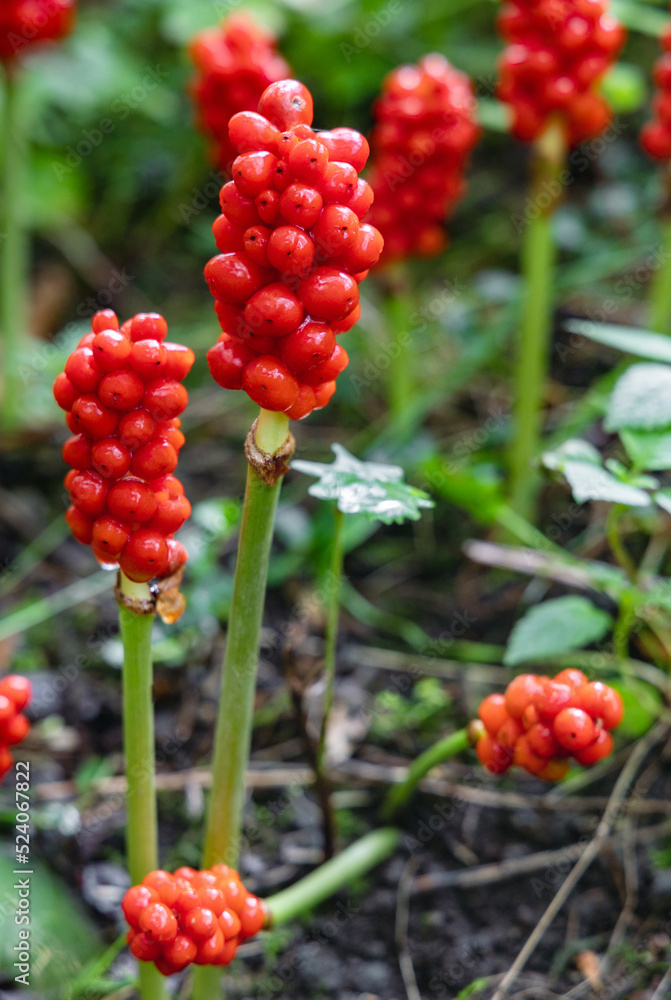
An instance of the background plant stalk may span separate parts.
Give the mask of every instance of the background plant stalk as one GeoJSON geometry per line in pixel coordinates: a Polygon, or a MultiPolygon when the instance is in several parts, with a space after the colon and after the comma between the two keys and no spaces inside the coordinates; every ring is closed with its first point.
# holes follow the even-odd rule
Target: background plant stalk
{"type": "Polygon", "coordinates": [[[562,175],[566,167],[566,146],[563,132],[558,125],[551,125],[535,144],[530,187],[521,248],[521,267],[523,278],[523,303],[513,381],[513,431],[509,459],[509,487],[510,505],[515,512],[533,522],[535,517],[540,477],[532,465],[540,449],[543,421],[543,404],[552,328],[554,267],[556,252],[552,231],[552,221],[563,192],[562,175]]]}

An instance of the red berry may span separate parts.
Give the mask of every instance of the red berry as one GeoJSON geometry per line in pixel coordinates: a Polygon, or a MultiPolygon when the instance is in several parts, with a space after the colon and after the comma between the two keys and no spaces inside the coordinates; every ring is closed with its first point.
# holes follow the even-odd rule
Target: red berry
{"type": "Polygon", "coordinates": [[[107,497],[107,511],[116,519],[133,524],[146,522],[154,516],[158,505],[154,494],[150,487],[143,482],[133,479],[126,479],[111,486],[107,497]]]}
{"type": "Polygon", "coordinates": [[[171,910],[164,904],[160,902],[152,902],[142,910],[138,920],[139,929],[152,939],[162,943],[168,943],[176,937],[178,929],[177,921],[171,910]]]}
{"type": "Polygon", "coordinates": [[[290,370],[297,372],[302,372],[330,359],[336,346],[336,339],[332,329],[326,324],[308,320],[282,340],[280,347],[281,357],[290,370]]]}
{"type": "Polygon", "coordinates": [[[70,486],[70,493],[72,502],[79,512],[89,517],[97,517],[104,509],[109,486],[96,472],[81,472],[74,477],[70,486]]]}
{"type": "Polygon", "coordinates": [[[8,746],[14,746],[20,744],[26,737],[30,730],[30,723],[26,716],[21,714],[15,714],[0,725],[0,739],[8,746]]]}
{"type": "Polygon", "coordinates": [[[242,378],[246,365],[254,359],[255,354],[245,346],[229,338],[224,341],[220,341],[207,351],[207,360],[211,375],[220,386],[229,389],[242,389],[242,378]]]}
{"type": "Polygon", "coordinates": [[[154,940],[151,936],[143,932],[139,932],[131,930],[128,937],[129,948],[134,957],[141,961],[155,961],[161,956],[161,946],[159,942],[154,940]]]}
{"type": "Polygon", "coordinates": [[[275,228],[269,239],[267,249],[267,255],[270,265],[278,270],[284,275],[301,277],[309,273],[315,256],[315,246],[313,240],[302,230],[295,226],[286,225],[275,228]]]}
{"type": "Polygon", "coordinates": [[[281,130],[287,129],[294,125],[301,124],[311,125],[313,118],[313,107],[312,96],[305,86],[296,80],[285,79],[268,86],[261,96],[258,107],[259,114],[264,116],[281,130]]]}
{"type": "Polygon", "coordinates": [[[308,138],[294,142],[286,157],[289,168],[298,181],[308,184],[318,185],[325,175],[329,159],[329,152],[322,139],[323,132],[316,138],[308,138]]]}
{"type": "Polygon", "coordinates": [[[60,408],[66,411],[70,411],[79,394],[79,393],[68,377],[65,373],[61,373],[57,377],[54,383],[53,390],[53,394],[56,401],[60,408]]]}
{"type": "Polygon", "coordinates": [[[79,347],[68,358],[65,365],[65,374],[76,389],[83,393],[91,393],[97,388],[102,373],[95,360],[93,350],[89,347],[79,347]]]}
{"type": "Polygon", "coordinates": [[[329,384],[346,368],[349,362],[349,358],[346,351],[340,344],[336,344],[331,357],[325,361],[301,373],[301,378],[304,383],[314,387],[329,384]]]}
{"type": "Polygon", "coordinates": [[[131,356],[132,345],[129,339],[117,330],[105,329],[96,335],[92,343],[92,351],[96,364],[101,371],[107,373],[121,369],[131,356]]]}
{"type": "Polygon", "coordinates": [[[85,470],[91,468],[92,463],[91,452],[91,445],[89,440],[84,434],[78,434],[67,439],[63,446],[62,455],[65,462],[73,468],[80,470],[85,470]]]}
{"type": "Polygon", "coordinates": [[[512,765],[513,755],[509,749],[502,747],[486,732],[478,741],[476,745],[476,753],[480,761],[490,773],[497,774],[504,773],[512,765]]]}
{"type": "Polygon", "coordinates": [[[584,711],[578,708],[569,707],[561,710],[554,719],[552,730],[557,742],[565,749],[571,751],[581,750],[593,743],[598,734],[592,718],[584,711]]]}
{"type": "Polygon", "coordinates": [[[212,910],[198,906],[189,911],[181,920],[181,924],[182,928],[189,937],[197,941],[203,941],[211,937],[219,927],[216,916],[212,910]]]}
{"type": "Polygon", "coordinates": [[[143,407],[155,421],[164,421],[176,417],[185,410],[188,400],[188,394],[184,386],[174,379],[159,379],[148,384],[143,399],[143,407]]]}
{"type": "Polygon", "coordinates": [[[128,524],[107,515],[102,515],[95,520],[92,531],[92,541],[98,550],[106,553],[112,560],[116,560],[120,555],[131,534],[131,529],[128,524]]]}
{"type": "Polygon", "coordinates": [[[15,709],[19,712],[29,704],[32,696],[32,685],[28,678],[17,674],[9,674],[0,680],[0,693],[8,698],[13,702],[15,709]]]}
{"type": "Polygon", "coordinates": [[[131,462],[131,454],[128,448],[115,437],[110,437],[94,443],[91,449],[91,459],[93,466],[98,473],[105,478],[118,479],[122,477],[128,472],[131,462]]]}
{"type": "Polygon", "coordinates": [[[358,285],[349,274],[329,267],[318,267],[306,278],[298,286],[298,296],[308,312],[312,317],[328,321],[342,319],[358,305],[359,299],[358,285]]]}
{"type": "MultiPolygon", "coordinates": [[[[254,199],[242,194],[238,189],[233,181],[232,181],[222,187],[220,194],[220,204],[223,213],[229,222],[243,229],[258,224],[262,221],[258,213],[254,199]]],[[[277,168],[276,166],[273,172],[274,177],[277,168]]]]}
{"type": "Polygon", "coordinates": [[[547,758],[555,756],[559,754],[560,748],[551,728],[543,723],[539,722],[530,727],[527,732],[527,739],[529,747],[538,755],[547,758]]]}
{"type": "Polygon", "coordinates": [[[178,460],[177,453],[174,448],[168,441],[158,438],[142,446],[132,455],[131,470],[133,474],[147,480],[155,478],[172,472],[176,468],[178,460]]]}
{"type": "Polygon", "coordinates": [[[245,307],[244,314],[245,320],[254,331],[262,336],[283,337],[298,327],[303,317],[303,307],[297,296],[279,281],[267,285],[251,297],[245,307]]]}
{"type": "Polygon", "coordinates": [[[72,409],[72,415],[76,434],[82,432],[95,440],[107,437],[114,433],[118,423],[118,414],[102,404],[97,396],[91,395],[82,395],[75,402],[72,409]]]}
{"type": "Polygon", "coordinates": [[[123,414],[119,420],[118,429],[119,438],[126,447],[133,450],[150,441],[153,437],[156,430],[156,424],[154,420],[145,409],[137,409],[123,414]]]}
{"type": "Polygon", "coordinates": [[[278,129],[267,120],[264,116],[253,111],[242,111],[232,116],[228,124],[229,137],[233,145],[241,152],[256,150],[264,150],[272,147],[278,134],[278,129]]]}
{"type": "Polygon", "coordinates": [[[130,339],[134,342],[149,339],[156,340],[163,343],[167,335],[168,329],[166,320],[159,313],[139,313],[130,321],[130,339]]]}
{"type": "Polygon", "coordinates": [[[134,929],[139,929],[139,923],[140,917],[147,907],[153,903],[158,902],[159,898],[158,893],[153,889],[143,885],[131,887],[125,894],[122,903],[122,908],[127,921],[134,929]]]}
{"type": "Polygon", "coordinates": [[[573,755],[578,763],[584,766],[590,766],[610,755],[613,749],[613,739],[609,732],[605,729],[597,728],[597,735],[595,740],[590,744],[582,749],[574,751],[573,755]]]}
{"type": "Polygon", "coordinates": [[[157,532],[142,528],[132,534],[125,547],[119,561],[123,572],[132,580],[136,582],[146,582],[154,578],[166,575],[168,568],[168,551],[165,539],[157,532]]]}
{"type": "Polygon", "coordinates": [[[287,411],[285,411],[288,417],[293,420],[297,420],[302,419],[309,415],[316,407],[316,399],[314,391],[312,387],[305,385],[299,385],[299,393],[297,399],[287,411]]]}
{"type": "Polygon", "coordinates": [[[525,710],[534,700],[536,695],[540,689],[540,679],[533,674],[522,674],[517,677],[509,684],[505,694],[505,702],[508,713],[515,718],[521,718],[525,710]]]}
{"type": "Polygon", "coordinates": [[[99,333],[105,330],[119,330],[119,321],[115,312],[110,309],[103,309],[94,314],[92,318],[92,332],[99,333]]]}
{"type": "Polygon", "coordinates": [[[99,398],[102,403],[114,410],[128,410],[133,409],[139,405],[143,398],[144,392],[144,384],[139,376],[130,371],[122,370],[106,374],[101,380],[98,391],[99,398]]]}
{"type": "Polygon", "coordinates": [[[564,709],[571,705],[574,695],[574,689],[566,684],[557,683],[553,680],[544,677],[539,679],[540,688],[534,697],[534,702],[542,720],[547,722],[551,721],[564,709]]]}
{"type": "Polygon", "coordinates": [[[291,183],[283,191],[279,199],[279,211],[286,222],[293,226],[299,226],[305,229],[311,229],[319,217],[323,206],[323,199],[321,193],[314,188],[303,183],[291,183]]]}
{"type": "Polygon", "coordinates": [[[278,157],[264,150],[246,152],[236,158],[232,167],[232,177],[237,189],[244,195],[252,199],[270,186],[273,180],[278,157]]]}
{"type": "Polygon", "coordinates": [[[90,545],[92,540],[93,518],[86,515],[80,510],[74,506],[70,506],[66,512],[65,517],[75,539],[83,544],[90,545]]]}
{"type": "Polygon", "coordinates": [[[600,719],[603,723],[604,728],[609,730],[618,726],[622,720],[624,712],[622,700],[618,692],[602,682],[596,681],[588,684],[578,690],[575,701],[576,706],[584,710],[595,720],[600,719]]]}
{"type": "Polygon", "coordinates": [[[236,253],[220,254],[208,262],[205,269],[205,276],[213,295],[222,302],[229,304],[242,303],[247,301],[267,280],[268,272],[258,267],[246,254],[236,253]]]}
{"type": "Polygon", "coordinates": [[[243,934],[245,938],[253,936],[261,930],[265,923],[265,912],[262,904],[260,900],[254,896],[249,895],[245,901],[240,919],[243,934]]]}
{"type": "Polygon", "coordinates": [[[184,934],[178,933],[174,939],[163,948],[163,956],[165,961],[177,971],[185,968],[195,960],[197,953],[197,945],[191,938],[184,934]]]}
{"type": "Polygon", "coordinates": [[[249,227],[244,233],[243,242],[243,247],[246,254],[255,263],[261,267],[268,268],[269,264],[267,256],[267,246],[272,230],[266,226],[260,225],[249,227]]]}
{"type": "Polygon", "coordinates": [[[331,161],[345,162],[353,166],[357,172],[361,172],[366,165],[370,151],[368,142],[363,135],[353,129],[341,127],[328,132],[320,132],[318,136],[319,140],[326,147],[331,161]]]}
{"type": "Polygon", "coordinates": [[[508,718],[508,712],[506,708],[504,695],[500,694],[491,694],[484,699],[478,710],[478,715],[490,736],[495,737],[498,731],[508,718]]]}
{"type": "Polygon", "coordinates": [[[244,370],[242,382],[243,387],[252,400],[265,409],[276,411],[283,411],[289,409],[298,396],[299,387],[297,381],[290,371],[283,363],[271,356],[262,356],[248,363],[244,370]]]}

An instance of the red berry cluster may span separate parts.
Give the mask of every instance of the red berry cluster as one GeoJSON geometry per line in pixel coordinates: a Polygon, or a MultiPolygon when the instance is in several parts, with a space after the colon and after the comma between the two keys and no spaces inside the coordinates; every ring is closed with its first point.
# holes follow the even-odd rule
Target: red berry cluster
{"type": "Polygon", "coordinates": [[[535,140],[554,120],[562,124],[568,145],[575,145],[602,132],[611,119],[611,108],[596,89],[598,82],[615,59],[625,40],[626,30],[607,9],[608,0],[505,0],[498,17],[499,32],[509,43],[501,58],[498,98],[511,106],[513,113],[512,131],[517,138],[524,141],[535,140]]]}
{"type": "Polygon", "coordinates": [[[152,961],[163,975],[168,976],[183,970],[190,964],[224,966],[232,962],[239,944],[263,928],[265,921],[265,911],[261,901],[246,890],[235,870],[222,864],[201,872],[188,867],[179,868],[172,874],[161,870],[153,871],[144,878],[141,884],[130,888],[123,899],[122,907],[130,928],[127,938],[132,954],[141,961],[152,961]]]}
{"type": "Polygon", "coordinates": [[[242,112],[231,117],[229,137],[239,153],[233,164],[233,179],[222,188],[220,198],[222,213],[212,227],[220,254],[207,263],[205,272],[223,333],[207,356],[212,376],[224,389],[244,389],[253,401],[268,410],[286,412],[291,419],[299,419],[326,405],[335,391],[335,380],[348,364],[347,352],[336,342],[336,335],[352,328],[360,316],[358,284],[378,260],[384,242],[378,230],[363,221],[373,201],[372,188],[357,176],[367,161],[369,145],[361,134],[345,127],[315,134],[311,127],[314,106],[309,91],[298,81],[286,80],[270,85],[259,100],[258,113],[242,112]]]}
{"type": "Polygon", "coordinates": [[[63,458],[72,468],[64,480],[72,502],[65,516],[77,541],[91,545],[98,562],[110,568],[117,564],[132,581],[143,582],[175,572],[187,560],[186,550],[173,536],[189,517],[191,508],[181,483],[173,474],[184,439],[179,418],[188,401],[187,390],[180,384],[193,365],[194,353],[184,346],[166,341],[167,323],[158,313],[140,313],[120,326],[114,311],[106,309],[93,316],[91,332],[84,336],[54,383],[54,397],[67,414],[67,423],[73,435],[63,445],[63,458]]]}
{"type": "Polygon", "coordinates": [[[403,65],[391,72],[383,82],[381,95],[374,105],[376,124],[371,134],[372,166],[370,180],[375,196],[371,219],[384,236],[385,246],[383,261],[412,255],[427,256],[439,253],[446,244],[444,223],[465,188],[464,173],[469,153],[479,138],[480,130],[475,120],[476,102],[469,77],[453,67],[441,54],[429,54],[416,65],[403,65]]]}
{"type": "Polygon", "coordinates": [[[18,675],[7,675],[0,682],[0,782],[12,767],[13,760],[9,748],[22,742],[30,731],[30,725],[29,721],[22,711],[30,702],[32,691],[30,681],[25,677],[18,675]]]}
{"type": "Polygon", "coordinates": [[[609,731],[619,725],[623,716],[622,700],[617,692],[601,681],[589,682],[581,671],[567,668],[553,678],[529,674],[519,675],[508,685],[505,695],[493,694],[484,699],[478,713],[486,731],[477,742],[476,752],[481,762],[493,773],[503,773],[514,763],[530,773],[551,781],[561,780],[568,770],[568,757],[583,765],[591,765],[612,753],[613,741],[609,731]]]}
{"type": "Polygon", "coordinates": [[[663,160],[671,160],[671,23],[665,30],[661,37],[662,54],[657,60],[654,67],[653,76],[657,91],[653,99],[653,119],[644,125],[640,135],[640,142],[645,152],[654,159],[663,160]]]}
{"type": "Polygon", "coordinates": [[[189,87],[197,109],[198,126],[212,141],[214,159],[219,169],[229,174],[232,161],[236,155],[228,134],[228,120],[239,111],[255,111],[262,93],[269,84],[290,75],[290,67],[276,50],[276,40],[270,32],[262,30],[246,14],[238,13],[227,18],[220,26],[199,33],[190,43],[189,52],[198,72],[189,87]]]}
{"type": "Polygon", "coordinates": [[[9,60],[21,54],[23,50],[35,44],[56,40],[68,34],[73,27],[75,12],[75,0],[4,0],[0,5],[0,59],[9,60]]]}

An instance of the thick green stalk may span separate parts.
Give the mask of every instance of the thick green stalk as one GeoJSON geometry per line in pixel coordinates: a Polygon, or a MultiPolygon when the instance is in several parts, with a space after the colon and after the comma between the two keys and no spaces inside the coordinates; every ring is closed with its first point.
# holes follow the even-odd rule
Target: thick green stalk
{"type": "Polygon", "coordinates": [[[430,770],[446,760],[453,757],[467,749],[471,744],[467,731],[463,729],[449,735],[436,743],[416,758],[408,770],[407,776],[400,784],[393,786],[388,793],[382,809],[382,815],[385,820],[391,819],[407,802],[414,793],[420,782],[430,770]]]}
{"type": "Polygon", "coordinates": [[[330,566],[323,590],[327,616],[325,638],[324,667],[324,693],[322,722],[315,757],[316,789],[323,817],[325,857],[330,859],[335,852],[335,823],[331,800],[331,791],[326,761],[328,728],[333,704],[336,672],[336,656],[342,584],[343,556],[343,537],[344,515],[334,504],[334,522],[330,566]]]}
{"type": "Polygon", "coordinates": [[[340,600],[343,564],[343,533],[344,515],[336,505],[334,509],[334,526],[330,570],[325,586],[325,602],[327,613],[324,659],[324,678],[325,682],[323,714],[317,758],[317,770],[320,775],[324,775],[328,724],[333,703],[336,668],[336,652],[340,611],[340,600]]]}
{"type": "Polygon", "coordinates": [[[20,79],[17,69],[13,66],[6,69],[2,137],[0,145],[0,182],[2,186],[2,207],[0,219],[0,331],[2,335],[2,400],[0,408],[0,419],[3,429],[7,430],[16,424],[19,410],[20,383],[18,373],[21,344],[27,332],[26,307],[27,239],[23,224],[23,192],[27,183],[26,150],[20,101],[20,79]]]}
{"type": "Polygon", "coordinates": [[[562,189],[560,177],[565,166],[565,144],[558,127],[551,127],[536,143],[535,151],[536,157],[528,201],[528,216],[525,220],[521,252],[521,268],[524,281],[524,298],[514,375],[513,432],[510,453],[510,503],[513,511],[534,522],[539,476],[531,465],[539,450],[543,423],[542,409],[552,323],[555,247],[552,232],[552,220],[562,189]]]}
{"type": "MultiPolygon", "coordinates": [[[[128,867],[132,885],[141,882],[145,875],[158,868],[157,814],[154,769],[155,753],[152,678],[151,635],[155,615],[139,615],[120,605],[119,617],[124,653],[122,678],[123,688],[123,712],[124,748],[128,788],[127,795],[127,847],[128,867]]],[[[142,1000],[165,1000],[164,979],[152,963],[139,962],[139,994],[142,1000]]],[[[122,578],[122,587],[125,592],[137,591],[137,586],[122,578]]]]}
{"type": "MultiPolygon", "coordinates": [[[[251,465],[248,469],[247,481],[223,668],[222,684],[215,738],[212,788],[209,805],[203,855],[203,867],[207,868],[216,863],[237,864],[247,768],[251,738],[258,655],[259,636],[265,600],[267,576],[276,509],[281,486],[281,478],[272,486],[265,484],[251,465]]],[[[262,410],[255,436],[257,446],[268,454],[274,454],[288,437],[288,418],[262,410]]],[[[214,1000],[221,995],[221,969],[204,967],[194,973],[192,1000],[214,1000]]]]}
{"type": "Polygon", "coordinates": [[[400,841],[401,833],[397,829],[385,827],[368,834],[294,884],[265,901],[270,915],[270,925],[275,926],[290,921],[308,912],[357,878],[365,874],[392,854],[400,841]]]}
{"type": "Polygon", "coordinates": [[[666,334],[670,333],[671,313],[671,217],[667,215],[662,222],[662,236],[660,252],[661,264],[655,272],[650,284],[648,321],[647,325],[650,330],[666,334]]]}

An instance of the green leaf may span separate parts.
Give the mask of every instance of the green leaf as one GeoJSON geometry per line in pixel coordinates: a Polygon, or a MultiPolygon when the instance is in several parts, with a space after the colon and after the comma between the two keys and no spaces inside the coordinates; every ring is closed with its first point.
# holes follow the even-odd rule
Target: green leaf
{"type": "Polygon", "coordinates": [[[654,494],[654,500],[663,510],[670,514],[671,514],[671,490],[660,490],[654,494]]]}
{"type": "Polygon", "coordinates": [[[513,629],[504,657],[504,663],[508,666],[543,660],[584,647],[603,638],[612,626],[612,618],[608,613],[597,608],[587,598],[576,596],[567,596],[547,601],[529,610],[513,629]]]}
{"type": "Polygon", "coordinates": [[[625,428],[648,430],[664,429],[671,426],[671,366],[652,363],[640,363],[632,366],[617,381],[610,399],[605,425],[609,431],[625,428]]]}
{"type": "Polygon", "coordinates": [[[623,680],[609,680],[608,684],[616,690],[621,695],[624,705],[624,715],[623,720],[617,730],[618,734],[630,739],[637,739],[647,732],[663,710],[663,701],[660,692],[650,684],[633,677],[628,677],[623,680]]]}
{"type": "Polygon", "coordinates": [[[646,79],[640,67],[630,63],[618,62],[611,67],[602,80],[600,86],[600,91],[617,114],[626,114],[638,110],[647,101],[647,92],[646,79]]]}
{"type": "Polygon", "coordinates": [[[543,464],[550,470],[562,471],[568,461],[574,461],[586,463],[595,466],[601,466],[602,460],[599,452],[593,445],[581,439],[568,439],[551,451],[545,452],[542,457],[543,464]]]}
{"type": "Polygon", "coordinates": [[[435,457],[423,463],[421,468],[433,490],[444,499],[466,510],[481,523],[490,524],[495,520],[505,500],[499,471],[490,465],[466,466],[454,469],[441,458],[435,457]]]}
{"type": "Polygon", "coordinates": [[[624,429],[619,434],[631,460],[638,468],[653,471],[662,471],[671,469],[671,431],[644,431],[624,429]]]}
{"type": "Polygon", "coordinates": [[[644,507],[649,505],[650,499],[647,493],[639,488],[622,482],[607,471],[584,462],[570,461],[565,464],[563,473],[571,487],[574,499],[580,504],[590,500],[622,504],[627,506],[644,507]]]}
{"type": "Polygon", "coordinates": [[[14,947],[20,943],[19,934],[21,927],[15,923],[15,914],[18,904],[18,889],[13,888],[21,877],[30,880],[30,951],[31,957],[30,985],[35,997],[52,998],[58,995],[63,984],[70,982],[99,951],[98,936],[91,922],[73,894],[66,889],[63,884],[33,857],[27,866],[33,874],[24,876],[12,874],[16,866],[5,852],[0,857],[0,883],[3,887],[3,904],[0,908],[0,971],[13,980],[19,972],[12,966],[17,959],[14,947]]]}
{"type": "Polygon", "coordinates": [[[650,332],[643,329],[629,327],[612,324],[600,324],[585,320],[572,320],[566,323],[566,327],[569,331],[616,349],[648,360],[671,363],[671,341],[669,337],[650,332]]]}
{"type": "Polygon", "coordinates": [[[421,509],[435,506],[427,493],[404,482],[404,471],[397,466],[361,461],[352,456],[342,445],[335,443],[331,446],[336,457],[333,463],[329,464],[297,460],[292,462],[292,468],[318,479],[308,490],[311,495],[323,499],[335,500],[339,509],[344,513],[361,513],[373,520],[378,520],[384,523],[402,523],[405,519],[418,520],[421,516],[421,509]]]}

